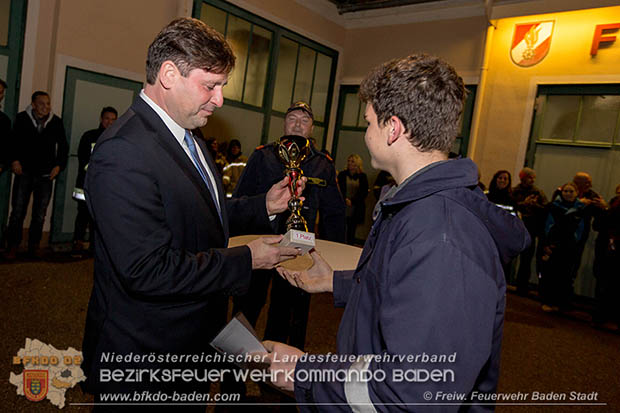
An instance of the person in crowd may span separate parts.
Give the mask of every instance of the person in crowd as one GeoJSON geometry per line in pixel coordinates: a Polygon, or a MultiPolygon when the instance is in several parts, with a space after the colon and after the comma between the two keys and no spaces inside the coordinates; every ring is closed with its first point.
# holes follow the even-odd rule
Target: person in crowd
{"type": "Polygon", "coordinates": [[[573,292],[572,281],[572,275],[575,271],[574,267],[579,264],[577,253],[580,242],[584,236],[585,222],[585,204],[578,199],[578,187],[572,182],[562,185],[560,196],[549,205],[543,233],[540,242],[540,255],[539,266],[541,276],[539,286],[543,311],[548,312],[569,309],[573,292]]]}
{"type": "MultiPolygon", "coordinates": [[[[209,383],[204,381],[166,380],[106,380],[104,371],[108,369],[145,369],[155,373],[169,369],[205,369],[204,363],[178,357],[212,353],[209,343],[225,323],[225,307],[229,295],[241,293],[249,287],[252,269],[269,268],[300,254],[295,248],[277,246],[282,236],[255,239],[242,247],[227,248],[230,234],[247,232],[259,233],[270,230],[269,216],[286,210],[290,195],[287,178],[281,179],[266,194],[237,199],[226,199],[213,162],[203,141],[194,137],[192,130],[205,126],[210,115],[224,104],[223,89],[235,62],[233,51],[222,35],[198,19],[177,18],[162,29],[148,48],[146,63],[146,84],[126,113],[102,134],[91,156],[85,182],[86,201],[95,223],[95,256],[93,289],[89,303],[84,334],[82,368],[86,377],[82,389],[95,395],[95,403],[101,403],[104,394],[131,395],[141,391],[184,394],[209,392],[209,383]],[[108,354],[137,355],[130,360],[105,360],[108,354]],[[164,359],[146,357],[151,354],[171,356],[164,359]]],[[[102,411],[171,411],[169,406],[103,406],[102,411]]],[[[204,412],[205,406],[188,404],[173,410],[204,412]]],[[[303,179],[295,192],[303,191],[303,179]]]]}
{"type": "Polygon", "coordinates": [[[347,159],[347,168],[338,174],[338,184],[342,194],[345,199],[346,208],[346,242],[351,245],[355,245],[355,237],[357,226],[364,223],[365,217],[365,200],[368,194],[368,181],[367,176],[363,171],[363,162],[360,156],[356,154],[351,154],[347,159]]]}
{"type": "Polygon", "coordinates": [[[33,197],[32,214],[28,237],[28,255],[32,258],[41,258],[39,247],[48,206],[52,195],[53,183],[60,172],[66,167],[69,149],[62,120],[51,111],[50,97],[48,93],[43,91],[37,91],[32,94],[31,104],[27,109],[16,116],[13,133],[13,149],[10,153],[11,169],[15,175],[12,198],[12,209],[7,230],[7,238],[8,250],[6,258],[10,260],[15,259],[17,251],[22,239],[23,224],[31,196],[33,197]]]}
{"type": "MultiPolygon", "coordinates": [[[[368,123],[365,138],[373,167],[390,172],[397,183],[376,207],[376,219],[355,271],[336,271],[316,252],[311,253],[315,264],[308,270],[296,271],[278,268],[279,272],[293,284],[312,292],[333,292],[335,305],[345,307],[338,333],[338,354],[345,357],[321,357],[301,359],[302,352],[283,343],[265,342],[271,360],[270,371],[294,372],[292,379],[284,374],[273,376],[275,385],[294,392],[302,412],[316,411],[327,405],[334,405],[334,411],[392,411],[445,410],[445,405],[433,405],[425,395],[480,392],[493,396],[497,386],[505,302],[505,285],[501,262],[519,253],[529,242],[528,234],[520,220],[491,204],[477,187],[476,165],[468,158],[448,160],[447,155],[456,137],[465,94],[463,81],[450,65],[435,57],[419,54],[388,62],[373,71],[360,85],[360,96],[366,104],[365,118],[368,123]],[[395,373],[413,369],[439,369],[453,369],[453,378],[422,381],[399,380],[395,373]],[[413,361],[406,355],[456,354],[456,360],[413,361]],[[346,372],[348,380],[328,379],[339,372],[346,372]],[[310,372],[323,372],[322,378],[310,372]]],[[[472,408],[465,405],[452,407],[453,411],[472,408]]]]}
{"type": "MultiPolygon", "coordinates": [[[[509,171],[505,170],[499,170],[493,176],[489,184],[489,189],[486,193],[488,200],[493,203],[516,216],[516,203],[512,195],[511,175],[509,171]]],[[[513,261],[503,264],[504,273],[507,284],[511,273],[513,261]]]]}
{"type": "Polygon", "coordinates": [[[520,255],[517,276],[517,292],[524,295],[528,293],[532,261],[535,255],[536,248],[535,241],[543,227],[544,221],[546,217],[546,212],[547,198],[543,191],[534,185],[536,178],[536,174],[533,169],[526,167],[519,172],[520,183],[511,191],[518,210],[529,233],[531,240],[530,246],[520,255]]]}
{"type": "MultiPolygon", "coordinates": [[[[311,107],[303,101],[293,102],[286,112],[284,126],[284,135],[297,135],[310,140],[310,153],[299,166],[309,181],[305,188],[302,215],[307,223],[309,232],[317,232],[322,239],[338,242],[345,242],[345,205],[337,185],[335,168],[332,159],[316,149],[311,139],[313,129],[314,115],[311,107]],[[315,226],[319,215],[318,228],[315,226]]],[[[266,302],[270,281],[271,285],[270,301],[264,337],[267,339],[287,342],[298,348],[304,348],[310,303],[310,295],[304,291],[293,287],[279,276],[275,270],[255,271],[247,294],[233,298],[233,313],[242,312],[254,327],[259,315],[266,302]]],[[[285,173],[285,167],[278,157],[278,141],[257,147],[250,157],[233,193],[233,197],[250,196],[263,191],[263,189],[282,179],[285,173]]],[[[286,221],[290,214],[288,210],[275,216],[271,226],[274,234],[286,234],[286,221]]],[[[237,386],[227,378],[223,387],[231,392],[244,393],[245,387],[241,384],[237,386]]],[[[268,396],[269,389],[263,388],[263,394],[268,396]]],[[[291,402],[285,398],[283,402],[291,402]]]]}
{"type": "MultiPolygon", "coordinates": [[[[251,285],[247,295],[234,298],[233,314],[239,311],[244,313],[250,323],[254,326],[265,303],[270,281],[272,281],[271,296],[265,338],[286,342],[304,349],[310,299],[310,295],[291,286],[274,271],[259,271],[253,276],[251,285]]],[[[321,238],[342,243],[345,238],[345,203],[337,187],[336,173],[333,163],[326,155],[318,151],[310,140],[310,155],[302,162],[300,167],[308,179],[308,184],[303,195],[305,199],[302,209],[302,215],[306,220],[309,232],[314,232],[318,214],[321,238]]],[[[259,146],[250,157],[232,197],[250,196],[264,191],[263,189],[282,179],[285,173],[285,166],[279,159],[277,153],[277,142],[271,144],[259,146]]],[[[293,103],[286,111],[283,135],[298,135],[308,139],[312,136],[314,117],[312,109],[306,102],[300,101],[293,103]]],[[[273,233],[282,234],[286,232],[286,221],[290,214],[288,210],[275,217],[273,224],[273,233]]]]}
{"type": "MultiPolygon", "coordinates": [[[[10,148],[11,124],[11,120],[4,112],[0,110],[0,173],[8,169],[9,155],[10,148]]],[[[0,105],[4,99],[5,93],[7,88],[7,84],[4,80],[0,79],[0,105]]]]}
{"type": "Polygon", "coordinates": [[[608,206],[604,199],[596,192],[592,189],[593,181],[591,176],[585,172],[578,172],[573,179],[573,182],[576,186],[578,190],[578,198],[586,207],[586,212],[584,232],[583,238],[579,244],[577,253],[578,257],[578,263],[574,269],[572,276],[573,281],[577,276],[584,250],[591,231],[592,220],[595,219],[604,214],[608,206]]]}
{"type": "Polygon", "coordinates": [[[487,193],[487,197],[491,203],[514,208],[516,210],[516,203],[512,195],[511,175],[509,171],[505,170],[499,170],[493,176],[489,184],[489,189],[487,193]]]}
{"type": "Polygon", "coordinates": [[[373,186],[373,194],[376,200],[379,201],[381,197],[381,195],[384,190],[388,190],[391,186],[395,185],[394,179],[388,172],[384,171],[380,171],[377,176],[377,177],[373,186]]]}
{"type": "Polygon", "coordinates": [[[242,154],[240,141],[236,139],[232,139],[229,144],[226,159],[226,165],[223,169],[223,182],[227,197],[232,197],[232,194],[243,171],[247,163],[248,158],[242,154]]]}
{"type": "Polygon", "coordinates": [[[78,171],[73,197],[78,203],[76,219],[75,219],[73,243],[73,251],[80,252],[84,250],[84,246],[86,230],[89,229],[90,233],[90,244],[89,249],[92,251],[94,243],[92,242],[93,236],[92,232],[94,228],[91,217],[86,204],[84,194],[84,184],[86,172],[92,151],[98,139],[106,128],[112,125],[118,116],[117,110],[110,106],[106,106],[101,110],[99,127],[85,132],[81,138],[78,147],[78,171]]]}
{"type": "Polygon", "coordinates": [[[209,137],[206,141],[207,148],[209,152],[214,160],[216,168],[219,173],[221,177],[223,173],[223,170],[227,163],[226,161],[226,157],[220,152],[219,147],[218,140],[214,137],[209,137]]]}
{"type": "Polygon", "coordinates": [[[615,188],[615,196],[609,202],[609,209],[596,217],[593,223],[593,229],[598,232],[595,247],[595,257],[593,267],[593,273],[596,279],[596,286],[595,293],[596,303],[593,315],[593,326],[617,331],[620,326],[620,275],[620,229],[620,184],[615,188]]]}

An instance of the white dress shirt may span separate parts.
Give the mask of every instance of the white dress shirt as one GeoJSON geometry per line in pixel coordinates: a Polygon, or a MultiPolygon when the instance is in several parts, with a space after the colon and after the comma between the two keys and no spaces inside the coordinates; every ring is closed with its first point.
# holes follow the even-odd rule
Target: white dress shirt
{"type": "MultiPolygon", "coordinates": [[[[192,163],[198,169],[198,165],[195,164],[193,160],[189,149],[185,141],[185,129],[176,123],[166,112],[144,93],[144,89],[142,89],[140,93],[140,97],[154,110],[163,121],[184,151],[192,163]]],[[[207,172],[209,178],[214,189],[214,194],[217,199],[213,200],[219,204],[219,196],[216,183],[213,172],[210,170],[209,165],[206,161],[200,148],[196,143],[190,130],[190,134],[194,140],[194,142],[199,158],[207,172]]]]}

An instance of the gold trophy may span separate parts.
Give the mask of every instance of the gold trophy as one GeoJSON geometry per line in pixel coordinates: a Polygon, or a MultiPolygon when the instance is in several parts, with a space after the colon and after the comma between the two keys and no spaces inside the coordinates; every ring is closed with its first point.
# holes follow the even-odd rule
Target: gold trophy
{"type": "Polygon", "coordinates": [[[282,137],[277,145],[279,160],[286,166],[285,173],[289,178],[289,190],[291,194],[291,198],[288,203],[288,208],[291,213],[286,222],[287,232],[280,244],[284,246],[293,246],[301,249],[304,254],[315,247],[315,234],[308,232],[307,224],[301,213],[303,202],[296,194],[297,183],[303,178],[303,172],[300,167],[301,162],[310,154],[310,144],[308,139],[301,136],[293,135],[287,135],[282,137]]]}

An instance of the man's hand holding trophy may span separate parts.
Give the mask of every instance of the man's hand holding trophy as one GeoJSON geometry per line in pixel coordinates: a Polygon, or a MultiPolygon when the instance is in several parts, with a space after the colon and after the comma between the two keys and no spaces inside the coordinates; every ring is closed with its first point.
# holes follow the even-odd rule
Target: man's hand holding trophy
{"type": "Polygon", "coordinates": [[[308,232],[308,227],[306,222],[300,212],[304,202],[296,195],[296,190],[298,183],[303,177],[303,172],[300,166],[303,161],[310,153],[310,144],[308,139],[304,137],[295,135],[287,135],[280,138],[278,145],[278,156],[280,160],[286,167],[285,173],[289,178],[289,189],[291,194],[291,198],[288,202],[288,208],[291,213],[286,222],[287,232],[280,243],[281,246],[289,246],[299,248],[303,255],[315,247],[315,234],[308,232]]]}

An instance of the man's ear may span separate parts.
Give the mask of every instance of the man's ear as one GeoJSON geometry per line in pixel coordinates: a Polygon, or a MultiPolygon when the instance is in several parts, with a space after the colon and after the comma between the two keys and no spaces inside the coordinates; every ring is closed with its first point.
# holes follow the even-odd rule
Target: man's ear
{"type": "Polygon", "coordinates": [[[402,122],[397,116],[391,116],[389,120],[385,124],[389,127],[388,140],[388,145],[392,145],[394,143],[404,134],[405,130],[404,124],[402,122]]]}
{"type": "Polygon", "coordinates": [[[164,89],[170,89],[181,75],[179,70],[177,66],[172,61],[168,60],[163,62],[160,68],[159,75],[159,81],[164,89]]]}

